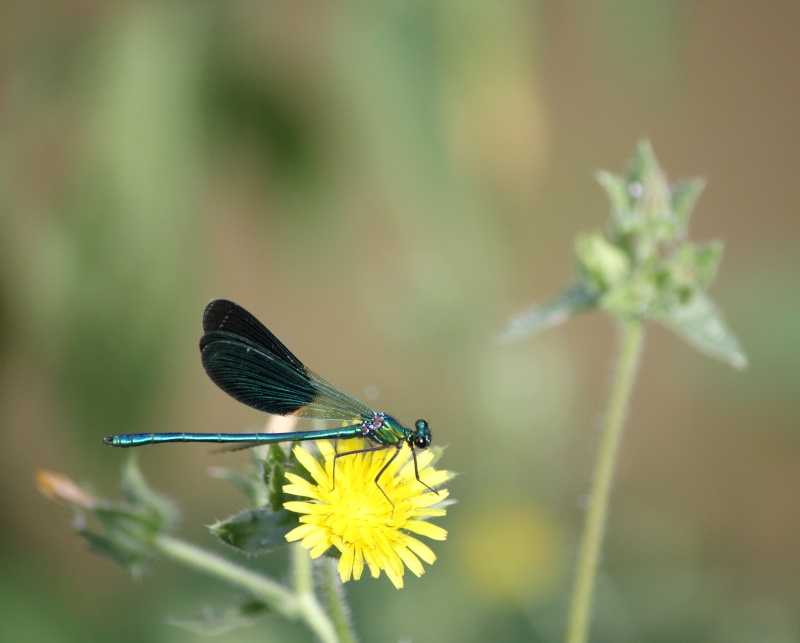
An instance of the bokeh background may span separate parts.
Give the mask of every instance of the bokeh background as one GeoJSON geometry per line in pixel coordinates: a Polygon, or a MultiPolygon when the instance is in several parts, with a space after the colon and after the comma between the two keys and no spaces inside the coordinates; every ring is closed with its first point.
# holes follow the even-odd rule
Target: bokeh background
{"type": "MultiPolygon", "coordinates": [[[[616,334],[610,321],[595,313],[510,347],[491,341],[509,316],[560,291],[573,278],[572,243],[577,232],[602,229],[608,209],[593,170],[623,171],[639,139],[647,136],[672,180],[702,175],[710,181],[691,222],[694,239],[723,239],[727,249],[713,295],[751,359],[741,373],[699,354],[660,327],[650,329],[620,461],[595,613],[592,641],[800,641],[800,296],[800,99],[800,2],[695,2],[289,3],[4,3],[0,11],[0,427],[0,640],[186,642],[202,638],[165,622],[231,603],[231,590],[162,560],[139,581],[89,553],[70,530],[66,514],[37,494],[33,476],[39,467],[59,471],[114,496],[125,452],[104,448],[101,437],[119,432],[258,430],[266,418],[218,392],[201,370],[197,348],[202,310],[210,298],[229,297],[255,312],[303,359],[333,383],[408,422],[425,416],[446,451],[442,465],[463,474],[449,486],[459,502],[440,523],[451,532],[435,566],[397,592],[385,578],[346,585],[356,626],[364,641],[554,641],[562,637],[575,552],[616,334]]],[[[183,508],[179,536],[216,549],[204,526],[243,507],[243,497],[206,473],[210,465],[245,466],[245,454],[210,455],[204,446],[168,445],[136,453],[147,478],[183,508]]],[[[304,628],[267,616],[251,628],[220,636],[218,641],[311,640],[304,628]]],[[[279,555],[253,563],[280,577],[287,562],[279,555]]]]}

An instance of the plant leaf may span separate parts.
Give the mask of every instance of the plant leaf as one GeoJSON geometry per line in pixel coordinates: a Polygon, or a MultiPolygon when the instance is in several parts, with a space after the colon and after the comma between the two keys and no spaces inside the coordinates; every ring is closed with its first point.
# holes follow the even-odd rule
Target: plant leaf
{"type": "Polygon", "coordinates": [[[686,303],[675,307],[657,319],[673,330],[696,348],[709,355],[726,362],[737,369],[743,369],[747,364],[747,358],[734,335],[729,331],[715,305],[702,293],[698,293],[686,303]]]}
{"type": "Polygon", "coordinates": [[[210,531],[214,534],[223,542],[247,554],[262,554],[287,545],[285,535],[292,529],[298,525],[297,515],[284,509],[273,511],[269,507],[244,511],[209,527],[210,531]]]}
{"type": "Polygon", "coordinates": [[[506,326],[497,337],[498,341],[503,342],[514,341],[528,335],[535,334],[565,321],[570,317],[575,314],[597,305],[597,297],[582,284],[576,284],[546,304],[535,306],[524,312],[510,319],[506,326]]]}

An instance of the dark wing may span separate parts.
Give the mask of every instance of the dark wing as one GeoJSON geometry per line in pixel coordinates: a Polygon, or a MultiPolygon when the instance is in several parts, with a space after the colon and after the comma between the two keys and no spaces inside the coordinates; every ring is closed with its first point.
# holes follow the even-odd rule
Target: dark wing
{"type": "Polygon", "coordinates": [[[225,331],[209,330],[200,340],[201,357],[206,373],[221,389],[239,401],[258,410],[279,415],[292,415],[309,418],[350,421],[364,421],[372,418],[374,412],[363,403],[336,388],[305,366],[253,316],[231,302],[218,300],[209,305],[204,316],[204,328],[207,319],[224,325],[225,331]],[[219,316],[215,303],[228,308],[230,314],[219,316]]]}
{"type": "Polygon", "coordinates": [[[287,362],[297,369],[303,370],[304,364],[254,316],[243,308],[233,302],[223,299],[217,299],[210,302],[205,309],[203,317],[203,329],[205,333],[220,331],[246,339],[282,360],[287,362]]]}

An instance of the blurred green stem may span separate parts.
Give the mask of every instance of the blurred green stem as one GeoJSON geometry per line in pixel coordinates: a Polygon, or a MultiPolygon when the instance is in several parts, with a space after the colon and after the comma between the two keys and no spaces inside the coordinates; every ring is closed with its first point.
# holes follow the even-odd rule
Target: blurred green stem
{"type": "Polygon", "coordinates": [[[617,454],[619,450],[626,412],[630,399],[635,372],[642,350],[644,335],[644,323],[638,320],[626,322],[622,327],[621,343],[607,409],[601,431],[601,440],[589,497],[589,505],[579,555],[576,579],[573,592],[566,638],[567,643],[583,643],[587,640],[593,595],[610,498],[610,492],[617,454]]]}
{"type": "Polygon", "coordinates": [[[337,561],[332,559],[326,559],[322,561],[323,584],[325,588],[328,606],[328,612],[333,620],[334,626],[342,643],[355,643],[357,639],[354,634],[350,623],[348,608],[344,600],[343,589],[336,572],[337,561]]]}
{"type": "MultiPolygon", "coordinates": [[[[235,564],[223,558],[183,541],[167,536],[157,536],[153,546],[164,555],[188,567],[226,581],[231,584],[245,589],[288,618],[303,620],[322,642],[335,643],[339,641],[331,621],[325,613],[313,592],[312,563],[306,552],[294,553],[295,571],[295,591],[291,592],[285,587],[267,578],[235,564]]],[[[301,550],[298,546],[292,550],[301,550]]]]}

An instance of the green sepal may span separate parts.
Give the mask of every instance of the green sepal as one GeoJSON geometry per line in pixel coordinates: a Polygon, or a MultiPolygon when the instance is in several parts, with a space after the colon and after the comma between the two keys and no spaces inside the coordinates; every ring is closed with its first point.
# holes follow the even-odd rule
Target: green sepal
{"type": "Polygon", "coordinates": [[[321,555],[325,557],[334,560],[339,560],[341,557],[341,552],[337,547],[331,546],[321,555]]]}
{"type": "Polygon", "coordinates": [[[499,334],[497,338],[499,342],[509,342],[524,336],[535,334],[548,328],[564,322],[575,314],[596,306],[598,301],[596,293],[591,292],[582,282],[571,287],[548,303],[535,306],[510,319],[506,326],[499,334]]]}
{"type": "Polygon", "coordinates": [[[266,603],[254,599],[250,599],[224,609],[220,612],[209,608],[204,609],[202,613],[194,617],[169,617],[168,622],[172,625],[200,634],[208,636],[216,636],[232,630],[247,626],[251,626],[257,618],[269,612],[270,608],[266,603]]]}
{"type": "Polygon", "coordinates": [[[736,368],[741,369],[747,366],[747,358],[735,336],[730,332],[714,304],[702,293],[696,293],[688,303],[674,307],[658,317],[659,321],[674,331],[692,345],[708,355],[726,362],[736,368]]]}
{"type": "Polygon", "coordinates": [[[248,555],[260,555],[287,545],[286,534],[299,525],[299,515],[284,509],[274,511],[267,507],[246,510],[210,526],[209,530],[224,543],[248,555]]]}
{"type": "Polygon", "coordinates": [[[285,465],[290,457],[287,453],[288,449],[282,444],[278,443],[271,443],[268,447],[264,461],[265,467],[273,467],[279,465],[285,465]]]}
{"type": "Polygon", "coordinates": [[[288,483],[285,473],[287,466],[293,470],[297,462],[292,452],[288,456],[282,445],[272,444],[268,447],[266,458],[262,461],[263,469],[262,479],[266,489],[268,502],[273,511],[279,511],[285,502],[285,495],[283,491],[283,486],[288,483]]]}

